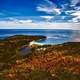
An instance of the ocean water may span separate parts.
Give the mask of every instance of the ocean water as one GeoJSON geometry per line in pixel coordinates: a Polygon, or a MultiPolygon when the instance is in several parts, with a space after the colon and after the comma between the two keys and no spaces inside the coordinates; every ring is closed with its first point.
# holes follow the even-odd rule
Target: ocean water
{"type": "Polygon", "coordinates": [[[38,35],[42,35],[47,37],[47,39],[46,40],[42,40],[36,41],[36,42],[44,44],[60,44],[71,41],[73,38],[73,34],[77,32],[76,31],[70,30],[61,30],[47,29],[0,29],[0,39],[3,39],[10,36],[17,35],[35,35],[33,36],[38,35]]]}

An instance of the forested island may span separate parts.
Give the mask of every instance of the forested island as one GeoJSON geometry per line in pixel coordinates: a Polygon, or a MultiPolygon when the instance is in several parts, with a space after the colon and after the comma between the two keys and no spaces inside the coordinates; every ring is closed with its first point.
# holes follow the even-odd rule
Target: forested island
{"type": "Polygon", "coordinates": [[[37,36],[21,35],[16,35],[0,40],[0,80],[80,80],[80,42],[69,42],[61,44],[55,45],[42,45],[34,44],[30,45],[30,42],[42,39],[46,39],[46,37],[44,36],[37,36]]]}

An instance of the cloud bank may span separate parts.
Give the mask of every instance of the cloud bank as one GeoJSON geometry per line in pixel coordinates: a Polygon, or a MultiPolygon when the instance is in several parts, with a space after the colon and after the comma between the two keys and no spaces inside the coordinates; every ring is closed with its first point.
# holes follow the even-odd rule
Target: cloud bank
{"type": "Polygon", "coordinates": [[[11,21],[0,21],[0,29],[69,29],[76,30],[80,30],[80,23],[60,23],[50,22],[48,21],[52,19],[52,17],[47,18],[49,19],[46,18],[48,17],[42,17],[45,18],[48,20],[47,21],[42,22],[44,21],[40,22],[35,22],[31,20],[14,20],[14,19],[11,21]]]}
{"type": "Polygon", "coordinates": [[[37,11],[46,13],[50,15],[52,15],[56,17],[58,16],[62,17],[62,21],[64,21],[63,16],[65,16],[66,22],[70,22],[68,21],[73,22],[80,22],[80,0],[56,0],[56,2],[55,4],[55,0],[43,0],[43,3],[41,3],[37,6],[36,10],[37,8],[37,11]]]}

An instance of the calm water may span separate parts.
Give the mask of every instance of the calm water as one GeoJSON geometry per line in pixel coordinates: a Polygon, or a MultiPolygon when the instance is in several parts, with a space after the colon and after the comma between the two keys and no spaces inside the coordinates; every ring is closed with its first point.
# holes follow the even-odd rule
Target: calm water
{"type": "Polygon", "coordinates": [[[51,29],[53,30],[47,29],[4,29],[6,30],[1,29],[0,32],[0,39],[3,39],[9,36],[18,35],[43,35],[47,37],[47,39],[45,40],[36,41],[39,43],[48,44],[59,44],[70,41],[71,39],[72,41],[73,34],[77,32],[76,31],[70,30],[57,30],[51,29]]]}

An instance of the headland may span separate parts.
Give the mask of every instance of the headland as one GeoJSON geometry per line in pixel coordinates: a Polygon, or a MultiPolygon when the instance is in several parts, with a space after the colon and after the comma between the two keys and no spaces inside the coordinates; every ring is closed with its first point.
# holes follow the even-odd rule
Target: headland
{"type": "Polygon", "coordinates": [[[46,39],[46,37],[44,36],[36,36],[20,35],[15,35],[2,40],[0,40],[0,79],[3,80],[80,80],[80,42],[69,42],[61,44],[55,45],[45,45],[35,44],[35,42],[34,41],[42,39],[46,39]],[[29,43],[34,42],[31,44],[29,43]],[[22,55],[23,54],[25,55],[22,55]]]}

